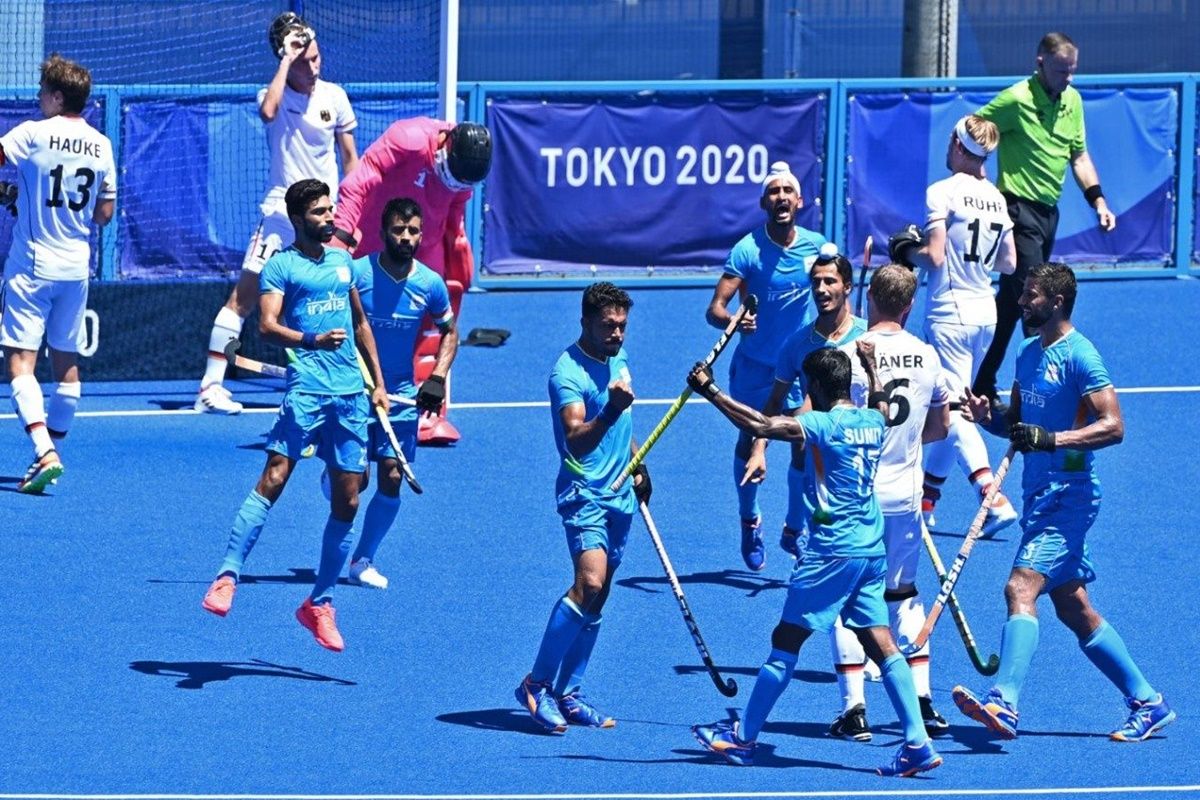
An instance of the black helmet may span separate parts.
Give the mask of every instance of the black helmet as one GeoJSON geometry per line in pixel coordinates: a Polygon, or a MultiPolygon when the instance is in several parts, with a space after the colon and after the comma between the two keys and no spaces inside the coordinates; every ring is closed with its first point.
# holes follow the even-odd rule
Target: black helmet
{"type": "Polygon", "coordinates": [[[272,51],[278,58],[282,58],[284,54],[284,41],[288,34],[294,32],[300,33],[302,40],[307,39],[304,46],[315,38],[315,32],[303,19],[293,12],[284,12],[275,18],[268,29],[268,38],[272,51]]]}
{"type": "Polygon", "coordinates": [[[483,180],[489,172],[492,156],[492,142],[490,133],[486,127],[475,123],[462,122],[449,131],[447,144],[449,169],[454,178],[465,183],[477,183],[483,180]]]}

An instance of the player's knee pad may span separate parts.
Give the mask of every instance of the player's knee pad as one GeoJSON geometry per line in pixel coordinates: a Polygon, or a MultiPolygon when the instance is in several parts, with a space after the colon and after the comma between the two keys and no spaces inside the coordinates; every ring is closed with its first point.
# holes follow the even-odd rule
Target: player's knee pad
{"type": "Polygon", "coordinates": [[[810,633],[807,629],[792,623],[780,622],[772,632],[771,640],[773,648],[793,655],[798,654],[801,646],[810,633]]]}

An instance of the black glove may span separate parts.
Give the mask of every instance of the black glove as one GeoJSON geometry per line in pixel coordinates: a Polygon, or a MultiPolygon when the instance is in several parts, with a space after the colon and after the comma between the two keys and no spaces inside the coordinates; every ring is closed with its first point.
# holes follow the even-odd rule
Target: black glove
{"type": "Polygon", "coordinates": [[[415,399],[416,406],[419,412],[426,412],[435,414],[439,413],[445,400],[445,380],[442,376],[432,375],[422,383],[415,399]]]}
{"type": "Polygon", "coordinates": [[[12,216],[17,217],[16,205],[18,194],[18,186],[14,183],[0,181],[0,207],[6,208],[12,216]]]}
{"type": "Polygon", "coordinates": [[[647,468],[643,462],[632,472],[633,484],[633,491],[639,503],[649,504],[652,492],[652,483],[647,468]]]}
{"type": "Polygon", "coordinates": [[[1038,425],[1019,423],[1014,423],[1009,430],[1009,437],[1015,449],[1023,453],[1034,451],[1051,452],[1056,449],[1055,434],[1038,425]]]}
{"type": "Polygon", "coordinates": [[[912,251],[921,247],[925,243],[921,229],[915,223],[910,223],[890,236],[888,244],[889,259],[893,262],[914,269],[915,265],[911,259],[912,251]]]}
{"type": "Polygon", "coordinates": [[[701,362],[696,362],[691,373],[690,371],[687,378],[688,387],[707,399],[711,400],[721,392],[720,387],[714,381],[710,367],[701,362]]]}

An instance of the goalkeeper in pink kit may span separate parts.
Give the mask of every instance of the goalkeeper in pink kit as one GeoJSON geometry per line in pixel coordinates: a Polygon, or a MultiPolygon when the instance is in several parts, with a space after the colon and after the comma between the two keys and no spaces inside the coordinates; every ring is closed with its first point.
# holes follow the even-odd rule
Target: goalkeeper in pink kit
{"type": "MultiPolygon", "coordinates": [[[[491,135],[485,126],[467,122],[456,124],[425,117],[395,121],[364,153],[357,169],[340,183],[335,221],[337,237],[357,258],[383,250],[376,222],[389,198],[400,196],[413,198],[423,210],[424,235],[415,257],[447,280],[453,313],[457,319],[463,291],[469,288],[475,264],[464,226],[465,208],[475,185],[484,179],[490,167],[492,152],[491,135]]],[[[431,380],[440,336],[435,326],[423,330],[414,354],[414,376],[417,381],[431,380]]],[[[441,415],[422,419],[418,439],[423,444],[450,444],[460,439],[459,433],[445,417],[445,405],[441,415]]]]}

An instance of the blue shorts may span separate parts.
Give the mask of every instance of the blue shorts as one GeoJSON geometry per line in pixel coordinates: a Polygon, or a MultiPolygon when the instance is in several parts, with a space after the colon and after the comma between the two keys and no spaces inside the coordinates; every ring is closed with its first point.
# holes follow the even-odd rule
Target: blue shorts
{"type": "Polygon", "coordinates": [[[847,628],[889,627],[889,617],[884,595],[887,566],[885,556],[841,558],[808,554],[793,567],[781,620],[817,632],[831,633],[839,614],[847,628]]]}
{"type": "Polygon", "coordinates": [[[370,402],[364,393],[345,395],[321,395],[290,391],[285,394],[278,415],[268,438],[266,449],[294,460],[299,460],[314,450],[330,467],[349,472],[364,472],[367,462],[367,426],[370,402]]]}
{"type": "Polygon", "coordinates": [[[559,505],[558,511],[563,521],[568,546],[573,560],[586,550],[602,549],[606,551],[609,564],[615,566],[621,562],[632,522],[632,514],[603,505],[593,500],[579,498],[559,505]]]}
{"type": "MultiPolygon", "coordinates": [[[[729,371],[729,385],[730,397],[760,412],[765,405],[775,384],[775,367],[766,365],[735,352],[731,360],[729,371]]],[[[798,385],[794,382],[783,404],[784,409],[798,408],[802,405],[804,397],[798,385]]]]}
{"type": "MultiPolygon", "coordinates": [[[[390,415],[389,419],[405,457],[410,464],[416,461],[418,421],[415,413],[390,415]]],[[[397,457],[381,425],[373,414],[369,430],[369,456],[372,461],[378,462],[384,459],[396,459],[397,457]]]]}
{"type": "Polygon", "coordinates": [[[1098,515],[1101,495],[1099,485],[1091,481],[1055,482],[1025,499],[1021,524],[1023,535],[1013,567],[1032,570],[1046,577],[1043,592],[1049,592],[1070,581],[1078,580],[1088,584],[1096,578],[1085,537],[1098,515]]]}

